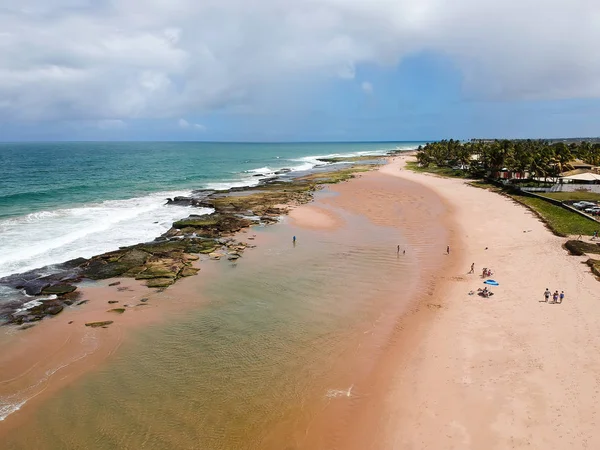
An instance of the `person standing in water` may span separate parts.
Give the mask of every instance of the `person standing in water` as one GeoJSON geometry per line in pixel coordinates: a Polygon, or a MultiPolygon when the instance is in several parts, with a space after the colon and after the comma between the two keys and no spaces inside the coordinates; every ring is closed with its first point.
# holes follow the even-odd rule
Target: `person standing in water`
{"type": "Polygon", "coordinates": [[[397,249],[397,253],[398,255],[400,251],[400,247],[398,244],[397,249]]]}
{"type": "Polygon", "coordinates": [[[450,247],[448,244],[447,249],[447,253],[449,256],[450,252],[450,247]]]}
{"type": "Polygon", "coordinates": [[[295,247],[296,243],[296,237],[294,234],[293,239],[293,244],[295,247]]]}

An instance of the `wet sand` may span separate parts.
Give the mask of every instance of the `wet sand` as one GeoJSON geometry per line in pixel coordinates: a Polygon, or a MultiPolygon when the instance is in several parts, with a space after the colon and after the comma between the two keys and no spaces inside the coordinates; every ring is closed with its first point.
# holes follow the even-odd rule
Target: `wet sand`
{"type": "MultiPolygon", "coordinates": [[[[304,387],[300,409],[285,412],[286,421],[274,422],[269,430],[247,431],[248,448],[282,448],[282,442],[297,448],[361,448],[357,443],[379,436],[376,441],[382,443],[380,409],[387,400],[388,392],[397,370],[396,361],[418,344],[418,330],[440,306],[432,298],[440,286],[439,277],[460,260],[458,251],[448,255],[443,254],[448,243],[454,248],[460,247],[453,232],[452,210],[434,190],[423,188],[420,184],[379,171],[365,174],[351,181],[330,187],[318,196],[315,203],[295,208],[284,224],[275,226],[279,234],[298,234],[299,252],[307,238],[317,255],[321,240],[334,242],[338,251],[319,264],[339,273],[339,266],[350,263],[341,273],[357,280],[338,280],[331,285],[343,292],[355,285],[362,288],[353,295],[362,299],[357,305],[348,300],[337,306],[353,324],[346,333],[328,331],[327,351],[338,349],[336,354],[316,354],[315,364],[326,356],[328,370],[313,381],[314,385],[304,387]],[[357,218],[365,218],[371,225],[361,225],[357,218]],[[388,276],[400,268],[397,278],[388,276]],[[401,244],[400,255],[395,249],[401,244]],[[372,408],[372,414],[364,414],[372,408]]],[[[131,290],[118,291],[116,286],[83,290],[90,303],[9,337],[12,351],[2,355],[0,376],[2,393],[9,393],[19,386],[28,387],[36,380],[46,378],[36,389],[40,391],[19,411],[0,424],[0,434],[5,433],[17,443],[21,440],[10,430],[27,430],[33,414],[45,402],[61,395],[61,389],[87,373],[92,373],[102,367],[109,372],[122,343],[140,330],[202,308],[213,300],[213,295],[205,292],[203,280],[228,276],[221,270],[222,264],[206,261],[201,264],[202,270],[198,276],[185,279],[161,293],[154,293],[130,280],[122,280],[122,286],[131,290]],[[107,329],[90,329],[82,326],[83,321],[115,320],[107,329]],[[117,315],[105,310],[125,304],[131,305],[123,315],[117,315]],[[60,377],[46,372],[60,366],[60,377]],[[142,298],[149,298],[148,306],[138,306],[142,298]],[[120,302],[112,306],[106,302],[109,297],[120,302]],[[40,361],[35,354],[49,355],[40,361]],[[93,351],[86,350],[89,341],[93,351]]],[[[277,257],[282,251],[280,239],[265,233],[258,233],[253,242],[263,249],[257,255],[277,257]]],[[[238,265],[261,265],[261,260],[250,249],[238,265]]],[[[228,448],[240,438],[235,435],[204,448],[228,448]]],[[[185,439],[169,437],[181,448],[191,448],[185,439]]],[[[305,319],[307,324],[318,319],[314,308],[305,319]]],[[[325,319],[333,313],[325,304],[320,312],[325,319]]],[[[253,235],[253,231],[240,234],[240,240],[253,235]]],[[[307,349],[299,348],[293,351],[300,355],[307,349]]],[[[301,286],[308,293],[314,287],[301,286]]]]}

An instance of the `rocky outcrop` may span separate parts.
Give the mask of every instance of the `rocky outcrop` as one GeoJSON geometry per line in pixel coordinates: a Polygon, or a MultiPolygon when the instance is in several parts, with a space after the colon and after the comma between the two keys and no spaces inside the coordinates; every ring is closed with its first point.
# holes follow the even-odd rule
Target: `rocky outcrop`
{"type": "Polygon", "coordinates": [[[68,294],[75,291],[77,289],[75,286],[67,284],[58,284],[56,285],[48,286],[41,290],[41,294],[46,295],[61,295],[68,294]]]}
{"type": "Polygon", "coordinates": [[[85,326],[94,328],[101,327],[105,327],[113,323],[113,321],[99,321],[97,322],[91,322],[85,323],[85,326]]]}
{"type": "Polygon", "coordinates": [[[10,313],[20,308],[27,298],[3,305],[0,319],[8,317],[8,322],[20,324],[39,320],[48,315],[60,314],[65,305],[72,305],[77,299],[78,293],[75,284],[84,279],[100,280],[118,277],[127,277],[145,281],[147,286],[153,288],[163,288],[169,286],[181,278],[195,275],[199,269],[192,267],[192,262],[199,258],[198,254],[205,254],[216,260],[226,257],[230,261],[238,260],[247,246],[234,242],[229,236],[256,223],[269,224],[277,222],[280,216],[287,213],[286,205],[307,204],[321,184],[344,181],[354,176],[354,172],[369,171],[372,166],[364,165],[331,171],[317,170],[313,173],[285,181],[278,176],[292,172],[289,168],[280,169],[271,177],[260,180],[258,186],[253,187],[233,188],[226,191],[202,190],[194,191],[191,196],[167,199],[168,205],[189,206],[215,209],[212,215],[193,215],[175,222],[170,230],[154,241],[126,247],[87,259],[79,258],[52,267],[52,274],[45,268],[0,279],[0,284],[25,292],[28,296],[49,295],[57,296],[56,300],[47,300],[28,310],[10,313]]]}
{"type": "Polygon", "coordinates": [[[194,234],[197,236],[208,238],[216,238],[228,234],[234,233],[255,223],[249,219],[229,214],[214,213],[209,215],[192,215],[185,219],[173,223],[173,228],[178,229],[183,234],[194,234]]]}
{"type": "Polygon", "coordinates": [[[600,254],[600,245],[583,241],[577,240],[569,240],[565,242],[564,247],[568,250],[570,254],[574,255],[579,256],[586,254],[600,254]]]}

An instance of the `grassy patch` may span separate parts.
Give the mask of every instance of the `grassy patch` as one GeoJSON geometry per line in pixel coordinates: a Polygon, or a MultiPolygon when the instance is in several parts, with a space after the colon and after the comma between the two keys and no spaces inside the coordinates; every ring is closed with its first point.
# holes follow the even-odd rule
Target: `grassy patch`
{"type": "Polygon", "coordinates": [[[416,161],[408,161],[406,164],[406,168],[413,171],[423,173],[429,173],[438,175],[443,176],[455,178],[471,178],[468,172],[464,170],[458,169],[454,169],[447,167],[440,167],[433,165],[426,167],[419,166],[416,161]]]}
{"type": "Polygon", "coordinates": [[[589,258],[586,262],[586,263],[591,269],[593,274],[600,278],[600,260],[590,259],[589,258]]]}
{"type": "Polygon", "coordinates": [[[557,200],[562,201],[600,201],[600,194],[592,192],[580,191],[574,192],[566,192],[544,193],[540,193],[540,195],[546,197],[557,200]]]}
{"type": "Polygon", "coordinates": [[[578,235],[592,235],[595,231],[600,229],[600,224],[592,219],[588,219],[577,214],[543,200],[518,194],[510,194],[512,198],[528,207],[537,213],[552,231],[559,236],[578,235]]]}
{"type": "Polygon", "coordinates": [[[474,187],[489,190],[493,192],[499,193],[503,192],[503,189],[496,185],[482,180],[477,180],[479,181],[475,181],[468,183],[468,184],[474,187]]]}

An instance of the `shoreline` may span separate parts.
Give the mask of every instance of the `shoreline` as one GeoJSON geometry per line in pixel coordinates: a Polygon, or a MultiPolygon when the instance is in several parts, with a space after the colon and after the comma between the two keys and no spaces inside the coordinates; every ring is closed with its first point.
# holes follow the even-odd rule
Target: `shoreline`
{"type": "MultiPolygon", "coordinates": [[[[413,194],[409,196],[399,188],[399,181],[382,174],[378,171],[368,172],[362,177],[358,177],[349,183],[335,184],[315,202],[293,208],[288,218],[290,222],[303,229],[335,231],[344,224],[344,219],[332,207],[338,208],[341,213],[345,208],[356,209],[352,212],[361,215],[360,205],[368,207],[361,213],[368,213],[371,220],[378,225],[402,229],[407,224],[396,224],[397,210],[389,207],[390,194],[399,202],[397,207],[412,208],[410,205],[421,200],[423,193],[416,192],[418,185],[410,184],[413,194]],[[388,184],[384,193],[380,195],[377,190],[381,182],[388,184]],[[353,192],[361,196],[363,201],[357,203],[353,192]],[[347,198],[344,204],[335,204],[341,198],[347,198]],[[340,196],[339,191],[345,191],[344,195],[340,196]],[[371,211],[374,206],[379,209],[371,211]],[[370,198],[376,199],[371,203],[370,198]],[[383,216],[387,218],[382,222],[383,216]]],[[[112,333],[121,335],[116,346],[114,340],[108,339],[105,343],[108,350],[105,358],[99,358],[96,363],[88,365],[87,371],[92,370],[100,364],[117,349],[126,333],[140,325],[164,320],[173,314],[180,314],[187,306],[180,304],[168,306],[159,306],[151,299],[150,304],[154,303],[159,307],[138,306],[115,318],[115,323],[109,326],[109,330],[86,330],[101,336],[112,333]],[[125,324],[118,325],[120,320],[128,315],[138,317],[125,324]],[[111,331],[115,326],[124,328],[111,331]]],[[[133,279],[123,279],[120,286],[89,289],[98,289],[97,301],[90,302],[90,306],[96,302],[96,311],[102,314],[93,318],[95,320],[104,320],[112,314],[102,311],[110,307],[123,305],[124,300],[120,300],[120,304],[106,305],[106,296],[118,293],[119,287],[133,289],[134,293],[126,289],[121,292],[126,296],[135,293],[138,297],[149,291],[133,279]]],[[[9,426],[4,428],[11,429],[26,421],[31,412],[35,410],[36,406],[61,386],[57,385],[50,389],[41,397],[27,406],[31,407],[10,416],[9,421],[4,423],[9,426]]],[[[194,286],[194,293],[206,273],[198,277],[188,277],[161,293],[156,293],[157,299],[163,296],[175,296],[178,291],[184,292],[185,285],[194,286]]],[[[77,321],[71,325],[63,324],[59,317],[48,321],[43,321],[47,327],[66,328],[82,322],[87,310],[82,309],[75,311],[69,311],[70,315],[62,318],[77,321]]],[[[249,232],[240,232],[236,239],[245,237],[261,246],[260,236],[256,237],[249,232]]],[[[421,239],[422,227],[413,219],[412,236],[421,239]]],[[[203,273],[207,266],[216,271],[218,265],[208,261],[199,263],[203,273]]],[[[425,247],[410,257],[426,258],[430,251],[425,247]]],[[[39,337],[43,340],[44,328],[29,330],[22,333],[37,332],[39,337]]],[[[203,300],[199,298],[199,302],[190,302],[189,307],[194,308],[201,306],[203,300]]],[[[406,295],[411,295],[408,286],[399,285],[398,289],[403,290],[406,295]]],[[[431,232],[431,237],[436,239],[440,236],[437,230],[431,232]]],[[[395,254],[395,243],[391,243],[391,251],[395,254]]],[[[393,320],[385,327],[394,328],[393,320]]],[[[432,263],[437,264],[439,258],[435,257],[432,263]]],[[[367,378],[364,383],[371,389],[367,378]]],[[[443,249],[447,245],[444,237],[443,249]]],[[[414,306],[414,301],[410,300],[409,304],[414,306]]],[[[113,280],[106,280],[104,285],[113,280]]],[[[188,295],[192,298],[198,294],[188,295]]],[[[423,210],[426,215],[430,212],[423,210]]],[[[79,375],[74,373],[75,378],[79,375]]],[[[441,242],[438,246],[442,248],[441,242]]]]}
{"type": "Polygon", "coordinates": [[[313,195],[324,186],[351,179],[358,173],[376,169],[387,156],[399,153],[390,150],[384,155],[358,156],[322,159],[323,166],[317,166],[301,175],[290,175],[286,168],[277,172],[275,176],[262,179],[255,185],[218,190],[203,189],[193,191],[189,197],[166,198],[166,205],[196,207],[198,212],[212,210],[198,215],[194,211],[187,217],[174,222],[169,230],[149,242],[140,243],[86,258],[78,258],[58,264],[0,278],[0,287],[8,287],[17,292],[24,291],[27,296],[2,304],[0,325],[22,325],[26,328],[34,326],[37,321],[57,315],[66,307],[79,304],[81,298],[77,286],[81,281],[110,279],[122,276],[147,280],[146,285],[151,288],[166,288],[183,277],[196,275],[190,262],[197,259],[197,253],[210,254],[212,259],[219,259],[224,256],[234,259],[239,257],[249,244],[241,246],[231,236],[254,225],[268,225],[276,223],[295,206],[312,201],[313,195]],[[346,163],[341,166],[330,166],[337,163],[346,163]]]}
{"type": "MultiPolygon", "coordinates": [[[[538,448],[569,449],[598,448],[600,444],[595,418],[600,409],[598,405],[600,364],[600,322],[597,303],[597,282],[584,263],[586,258],[570,255],[562,248],[566,238],[557,237],[528,209],[501,195],[469,185],[463,180],[418,173],[402,169],[395,175],[418,181],[436,191],[454,206],[458,230],[463,242],[462,257],[466,264],[453,270],[443,293],[443,302],[414,348],[399,365],[388,398],[387,407],[381,414],[387,416],[382,431],[390,437],[389,448],[538,448]],[[467,293],[483,286],[480,267],[491,267],[500,286],[491,289],[496,294],[488,299],[467,293]],[[548,304],[542,300],[545,288],[566,292],[563,304],[548,304]],[[471,261],[476,264],[475,275],[467,274],[471,261]]],[[[406,158],[398,157],[398,170],[406,158]]],[[[382,170],[395,171],[393,164],[382,170]]]]}
{"type": "MultiPolygon", "coordinates": [[[[302,436],[294,438],[299,448],[342,448],[362,450],[368,448],[535,448],[580,449],[600,446],[600,434],[595,432],[600,368],[600,323],[595,302],[598,283],[583,264],[585,257],[569,256],[562,248],[563,239],[556,237],[528,210],[501,195],[468,185],[466,181],[410,172],[401,167],[408,156],[393,157],[390,163],[351,182],[334,185],[317,201],[293,209],[286,220],[305,230],[334,232],[344,225],[344,217],[334,211],[362,210],[379,225],[405,227],[419,205],[426,211],[432,202],[421,197],[425,188],[440,198],[445,206],[447,220],[439,223],[450,234],[431,243],[439,247],[444,239],[451,247],[451,257],[430,253],[433,270],[418,282],[418,292],[401,313],[379,323],[371,343],[380,353],[358,383],[345,386],[348,402],[329,403],[302,436]],[[492,289],[496,295],[487,299],[467,294],[483,285],[478,271],[482,266],[491,267],[500,285],[492,289]],[[552,305],[539,301],[547,284],[554,290],[559,283],[567,295],[564,304],[552,305]],[[414,184],[412,201],[399,187],[398,179],[414,184]],[[476,264],[476,274],[467,274],[472,261],[476,264]]],[[[25,422],[42,397],[27,410],[13,415],[0,434],[25,422]]],[[[159,295],[165,295],[189,285],[197,287],[198,277],[189,277],[159,295]]],[[[284,428],[273,431],[273,445],[288,437],[284,428]]],[[[159,308],[148,314],[148,321],[165,319],[159,308]]],[[[181,305],[170,305],[174,314],[182,313],[181,305]]],[[[198,307],[202,301],[194,290],[197,302],[189,307],[198,307]]],[[[404,287],[400,284],[394,288],[401,294],[404,287]]],[[[414,227],[414,233],[423,232],[419,227],[414,227]]],[[[59,325],[56,319],[45,323],[59,325]]]]}

